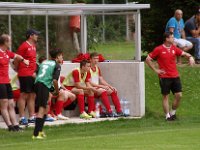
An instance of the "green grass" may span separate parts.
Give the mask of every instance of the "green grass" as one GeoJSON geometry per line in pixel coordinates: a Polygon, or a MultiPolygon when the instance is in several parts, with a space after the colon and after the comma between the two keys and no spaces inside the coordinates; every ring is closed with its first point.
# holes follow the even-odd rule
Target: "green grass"
{"type": "MultiPolygon", "coordinates": [[[[31,140],[33,129],[31,128],[26,129],[23,133],[11,133],[0,128],[0,150],[28,150],[26,149],[34,150],[38,149],[45,150],[55,150],[53,149],[66,150],[76,149],[85,150],[97,150],[95,149],[104,150],[108,149],[121,150],[129,149],[132,150],[173,150],[171,149],[180,150],[198,150],[200,146],[199,140],[200,130],[200,105],[199,98],[200,90],[199,86],[200,76],[200,69],[198,66],[192,67],[184,66],[179,68],[180,75],[182,80],[183,90],[183,96],[180,108],[178,109],[177,114],[179,119],[174,122],[165,122],[163,111],[161,105],[162,99],[158,82],[158,78],[156,74],[146,66],[145,68],[146,106],[146,114],[144,118],[136,120],[122,119],[115,121],[110,121],[80,124],[68,124],[57,127],[45,127],[44,130],[48,136],[46,140],[40,141],[35,141],[31,140]]],[[[105,53],[112,54],[110,51],[113,51],[113,57],[118,58],[118,52],[114,53],[114,48],[105,53]]],[[[128,50],[123,52],[129,55],[128,50]]],[[[170,103],[171,103],[173,96],[171,95],[170,103]]]]}
{"type": "Polygon", "coordinates": [[[100,53],[108,60],[133,60],[133,59],[135,55],[135,46],[134,42],[108,42],[106,43],[97,45],[96,48],[96,50],[90,50],[90,52],[96,51],[96,52],[100,53]]]}

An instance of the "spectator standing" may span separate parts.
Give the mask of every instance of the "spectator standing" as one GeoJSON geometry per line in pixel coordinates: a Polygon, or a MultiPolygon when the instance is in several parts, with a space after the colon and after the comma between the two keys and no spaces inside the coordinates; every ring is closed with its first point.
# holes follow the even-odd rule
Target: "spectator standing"
{"type": "Polygon", "coordinates": [[[174,40],[173,33],[167,32],[165,32],[163,37],[164,43],[161,45],[157,47],[147,56],[146,61],[147,65],[159,76],[159,80],[161,89],[161,91],[163,98],[162,105],[163,103],[163,109],[165,113],[167,122],[168,121],[172,121],[176,119],[176,111],[179,106],[180,101],[182,96],[182,87],[181,82],[178,71],[176,67],[176,56],[183,56],[189,59],[189,64],[192,65],[194,64],[194,60],[192,56],[189,53],[185,52],[173,45],[174,40]],[[169,104],[169,95],[171,90],[174,95],[174,100],[172,106],[171,112],[170,113],[169,104]],[[152,61],[153,59],[157,59],[157,61],[159,68],[157,68],[153,65],[152,61]]]}

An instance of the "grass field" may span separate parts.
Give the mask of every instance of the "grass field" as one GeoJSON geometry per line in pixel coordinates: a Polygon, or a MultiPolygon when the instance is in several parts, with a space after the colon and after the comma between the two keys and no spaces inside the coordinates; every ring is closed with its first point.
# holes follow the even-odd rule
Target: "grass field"
{"type": "Polygon", "coordinates": [[[181,105],[177,112],[178,120],[173,122],[165,122],[163,111],[161,105],[161,98],[157,75],[147,67],[145,67],[146,107],[146,114],[144,118],[136,120],[136,119],[131,120],[127,119],[120,119],[116,121],[109,121],[85,124],[68,124],[57,127],[45,127],[45,131],[48,137],[42,141],[33,141],[31,137],[33,130],[32,128],[28,128],[22,133],[10,133],[6,130],[0,129],[0,150],[34,150],[38,149],[45,150],[69,150],[73,149],[86,150],[105,150],[109,149],[122,150],[173,150],[199,150],[200,146],[200,104],[199,99],[200,90],[199,86],[200,76],[200,66],[190,67],[186,65],[179,68],[180,75],[182,80],[183,88],[183,96],[181,105]]]}

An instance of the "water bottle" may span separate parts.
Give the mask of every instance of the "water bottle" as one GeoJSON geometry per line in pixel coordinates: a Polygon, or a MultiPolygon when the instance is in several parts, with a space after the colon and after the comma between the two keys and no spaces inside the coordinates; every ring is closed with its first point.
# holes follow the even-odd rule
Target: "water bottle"
{"type": "Polygon", "coordinates": [[[96,104],[96,118],[100,118],[100,103],[98,101],[96,104]]]}
{"type": "Polygon", "coordinates": [[[120,102],[122,107],[122,110],[125,116],[129,116],[130,115],[129,104],[128,100],[125,98],[121,98],[120,102]]]}
{"type": "Polygon", "coordinates": [[[125,116],[129,116],[130,115],[129,104],[128,100],[124,98],[124,114],[125,116]]]}

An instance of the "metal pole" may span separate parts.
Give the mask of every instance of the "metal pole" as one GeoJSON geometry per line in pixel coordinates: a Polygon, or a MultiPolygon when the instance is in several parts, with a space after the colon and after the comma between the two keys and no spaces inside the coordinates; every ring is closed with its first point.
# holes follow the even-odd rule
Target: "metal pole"
{"type": "MultiPolygon", "coordinates": [[[[11,38],[12,36],[12,28],[11,15],[9,13],[8,17],[8,21],[9,31],[8,31],[11,38]]],[[[12,45],[10,48],[11,52],[12,50],[12,45]]]]}
{"type": "MultiPolygon", "coordinates": [[[[129,41],[130,40],[129,33],[129,15],[126,15],[126,40],[129,41]]],[[[126,4],[128,5],[128,0],[126,0],[126,4]]]]}
{"type": "Polygon", "coordinates": [[[87,51],[87,26],[86,17],[83,13],[81,16],[81,51],[82,53],[86,53],[87,51]]]}
{"type": "Polygon", "coordinates": [[[135,53],[135,58],[137,61],[141,61],[141,19],[140,10],[137,10],[135,24],[136,30],[135,34],[136,32],[135,45],[136,48],[135,53]]]}
{"type": "Polygon", "coordinates": [[[49,53],[49,36],[48,31],[49,33],[48,24],[48,16],[47,14],[45,20],[45,24],[46,28],[45,26],[46,30],[46,56],[47,60],[49,56],[48,51],[49,53]]]}
{"type": "MultiPolygon", "coordinates": [[[[102,19],[103,26],[102,33],[102,41],[105,42],[105,17],[104,12],[103,10],[102,19]]],[[[102,0],[102,4],[105,4],[105,0],[102,0]]]]}

